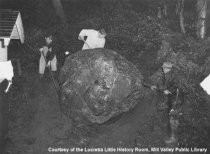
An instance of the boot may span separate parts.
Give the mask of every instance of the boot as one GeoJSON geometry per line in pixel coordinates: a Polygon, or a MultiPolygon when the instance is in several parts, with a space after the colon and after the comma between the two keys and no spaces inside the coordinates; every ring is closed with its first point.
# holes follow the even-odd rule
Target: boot
{"type": "Polygon", "coordinates": [[[171,134],[171,136],[169,138],[165,139],[165,143],[168,145],[173,145],[177,143],[178,139],[176,135],[175,134],[171,134]]]}
{"type": "Polygon", "coordinates": [[[179,121],[173,117],[171,115],[170,120],[171,133],[170,137],[165,140],[165,143],[168,145],[176,145],[178,141],[177,131],[179,123],[179,121]]]}
{"type": "Polygon", "coordinates": [[[169,147],[174,147],[172,148],[177,147],[178,143],[178,139],[177,136],[172,136],[164,140],[166,146],[169,147]]]}

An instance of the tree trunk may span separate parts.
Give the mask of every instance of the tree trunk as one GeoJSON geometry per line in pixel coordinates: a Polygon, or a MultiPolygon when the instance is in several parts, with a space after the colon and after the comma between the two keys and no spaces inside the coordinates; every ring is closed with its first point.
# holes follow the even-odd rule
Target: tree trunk
{"type": "Polygon", "coordinates": [[[158,18],[166,18],[167,16],[167,8],[168,10],[167,4],[167,0],[161,0],[160,2],[159,0],[158,14],[158,18]]]}
{"type": "Polygon", "coordinates": [[[205,37],[206,31],[206,22],[207,6],[207,0],[197,0],[197,12],[198,16],[197,23],[197,37],[201,39],[203,39],[205,37]]]}
{"type": "Polygon", "coordinates": [[[167,17],[167,4],[166,0],[163,0],[163,6],[162,4],[163,9],[163,13],[164,17],[167,17]]]}
{"type": "Polygon", "coordinates": [[[183,16],[184,8],[184,0],[180,0],[179,4],[180,3],[179,17],[180,19],[180,24],[181,32],[185,34],[186,32],[184,24],[184,14],[183,16]]]}
{"type": "Polygon", "coordinates": [[[176,10],[175,8],[176,15],[178,15],[180,11],[180,4],[181,6],[180,0],[178,0],[176,4],[176,10]]]}
{"type": "Polygon", "coordinates": [[[57,15],[61,20],[63,23],[66,23],[66,18],[63,8],[62,4],[60,0],[52,0],[53,5],[57,15]]]}
{"type": "Polygon", "coordinates": [[[158,7],[158,12],[157,17],[161,19],[162,17],[161,9],[162,8],[158,7]]]}

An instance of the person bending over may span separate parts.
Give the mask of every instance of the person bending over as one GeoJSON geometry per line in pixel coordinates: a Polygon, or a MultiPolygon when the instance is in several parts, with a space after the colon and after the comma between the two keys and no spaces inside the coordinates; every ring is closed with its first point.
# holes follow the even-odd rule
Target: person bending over
{"type": "Polygon", "coordinates": [[[83,29],[79,34],[78,39],[83,41],[84,43],[83,48],[82,46],[82,50],[89,49],[100,48],[104,48],[105,44],[105,38],[107,34],[106,33],[104,29],[99,30],[99,31],[92,29],[83,29]]]}

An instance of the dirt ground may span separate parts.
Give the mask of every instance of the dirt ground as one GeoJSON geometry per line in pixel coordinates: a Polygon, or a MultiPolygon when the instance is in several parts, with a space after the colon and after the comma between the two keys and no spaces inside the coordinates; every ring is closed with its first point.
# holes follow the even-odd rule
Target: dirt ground
{"type": "MultiPolygon", "coordinates": [[[[151,116],[155,111],[154,106],[155,103],[154,94],[147,90],[149,95],[140,100],[136,108],[129,112],[121,115],[101,125],[83,126],[76,126],[60,112],[58,98],[50,78],[46,78],[46,80],[36,80],[34,87],[27,95],[27,101],[21,104],[16,112],[10,112],[9,117],[9,132],[6,151],[9,154],[48,154],[48,147],[61,147],[65,148],[74,147],[136,147],[149,147],[155,145],[154,141],[154,130],[149,130],[150,126],[151,116]],[[141,135],[142,139],[136,137],[141,135]]],[[[158,137],[155,142],[161,143],[161,130],[156,130],[155,136],[158,137]]]]}
{"type": "MultiPolygon", "coordinates": [[[[153,92],[149,89],[145,88],[145,94],[143,98],[139,100],[138,104],[134,109],[115,118],[101,125],[90,125],[86,126],[82,125],[75,125],[73,122],[60,112],[59,102],[52,81],[49,76],[49,72],[45,73],[47,74],[44,80],[39,80],[38,73],[33,69],[23,71],[23,78],[15,83],[14,82],[14,87],[20,87],[15,89],[16,95],[22,96],[12,101],[9,95],[8,98],[10,100],[9,117],[9,129],[7,141],[6,152],[1,154],[43,154],[54,153],[47,150],[51,147],[56,148],[72,148],[79,147],[83,148],[87,147],[104,148],[120,147],[125,148],[132,148],[137,147],[141,148],[160,147],[167,147],[164,142],[164,137],[160,126],[156,122],[152,123],[157,115],[155,109],[156,99],[155,92],[153,92]]],[[[137,57],[129,60],[133,62],[146,78],[150,76],[154,73],[157,66],[154,65],[154,59],[156,56],[156,52],[152,51],[146,53],[140,59],[137,57]]],[[[124,153],[126,152],[107,152],[111,154],[124,153]]],[[[136,152],[143,154],[148,152],[136,152]]],[[[67,152],[70,153],[76,153],[74,152],[67,152]]],[[[85,152],[87,154],[91,152],[85,152]]],[[[92,152],[93,153],[99,153],[97,152],[92,152]]]]}
{"type": "MultiPolygon", "coordinates": [[[[83,147],[108,148],[115,147],[130,148],[137,147],[142,148],[159,147],[163,147],[165,146],[161,128],[157,125],[152,126],[151,121],[155,114],[155,106],[156,100],[155,93],[148,89],[145,89],[145,95],[142,100],[139,100],[138,105],[132,110],[117,117],[112,119],[104,124],[87,126],[81,125],[75,125],[71,120],[66,118],[60,111],[58,98],[48,72],[47,73],[45,80],[39,80],[38,74],[30,71],[26,72],[23,72],[23,76],[28,77],[21,80],[23,81],[18,81],[16,92],[23,97],[10,101],[9,118],[9,128],[8,139],[5,154],[44,154],[53,153],[48,151],[48,147],[57,147],[66,148],[83,147]],[[22,84],[26,82],[26,85],[22,84]]],[[[151,56],[141,60],[142,65],[138,67],[144,75],[152,74],[147,70],[149,70],[152,60],[150,60],[156,56],[151,56]],[[143,65],[144,62],[147,65],[143,65]]],[[[107,152],[111,154],[124,153],[126,152],[107,152]]],[[[147,152],[139,152],[143,154],[147,152]]]]}

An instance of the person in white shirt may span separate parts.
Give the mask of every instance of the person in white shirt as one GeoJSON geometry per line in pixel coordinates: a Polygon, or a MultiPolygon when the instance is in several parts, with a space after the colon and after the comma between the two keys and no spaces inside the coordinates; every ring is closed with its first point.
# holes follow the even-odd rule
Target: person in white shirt
{"type": "Polygon", "coordinates": [[[56,51],[55,47],[53,43],[53,37],[51,34],[46,37],[45,36],[46,45],[39,49],[39,50],[41,54],[39,64],[39,69],[40,79],[42,79],[44,75],[46,65],[48,68],[49,66],[52,71],[53,75],[55,75],[57,70],[57,64],[56,51]]]}
{"type": "Polygon", "coordinates": [[[10,60],[8,61],[4,61],[0,62],[0,83],[4,81],[5,79],[8,80],[8,85],[5,91],[5,92],[9,92],[8,91],[12,83],[12,79],[14,76],[13,66],[11,61],[10,60]]]}
{"type": "Polygon", "coordinates": [[[210,73],[200,84],[200,85],[204,90],[204,92],[205,90],[210,97],[210,73]]]}
{"type": "Polygon", "coordinates": [[[84,41],[84,44],[82,50],[89,49],[100,48],[104,48],[105,44],[105,38],[107,34],[106,33],[104,29],[102,29],[98,31],[97,31],[93,29],[83,29],[79,34],[78,39],[84,41]],[[85,41],[85,37],[87,37],[86,39],[85,41]]]}

